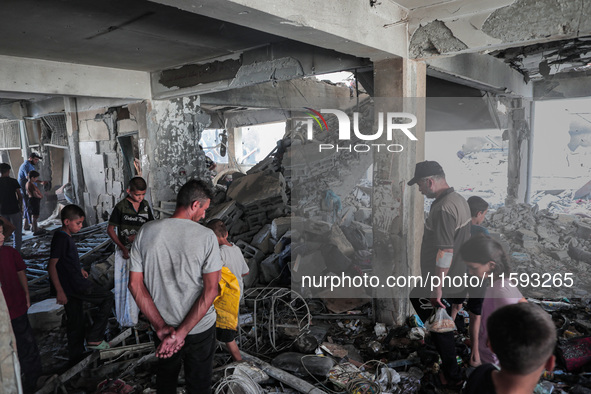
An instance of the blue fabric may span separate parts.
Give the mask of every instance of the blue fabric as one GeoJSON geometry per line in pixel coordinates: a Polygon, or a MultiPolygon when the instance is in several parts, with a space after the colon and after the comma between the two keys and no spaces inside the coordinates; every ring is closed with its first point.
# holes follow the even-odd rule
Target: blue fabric
{"type": "Polygon", "coordinates": [[[35,170],[35,166],[28,160],[27,160],[20,166],[18,174],[18,181],[24,194],[26,194],[26,190],[25,189],[27,181],[27,176],[30,171],[35,170]]]}

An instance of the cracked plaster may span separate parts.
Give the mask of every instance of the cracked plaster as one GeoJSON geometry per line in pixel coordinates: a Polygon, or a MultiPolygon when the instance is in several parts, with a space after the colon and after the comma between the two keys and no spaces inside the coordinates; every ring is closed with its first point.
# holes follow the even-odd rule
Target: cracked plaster
{"type": "Polygon", "coordinates": [[[198,97],[187,97],[168,101],[153,101],[151,110],[148,116],[148,133],[150,141],[159,141],[153,146],[152,157],[150,161],[151,168],[149,181],[153,189],[153,200],[155,205],[162,201],[174,200],[179,189],[187,181],[194,178],[199,179],[206,179],[205,155],[199,148],[199,141],[203,129],[210,124],[210,117],[200,109],[198,97]]]}
{"type": "Polygon", "coordinates": [[[585,1],[559,0],[548,0],[544,1],[534,0],[518,0],[511,5],[499,9],[492,13],[482,27],[483,32],[504,42],[514,42],[547,38],[554,36],[566,36],[577,35],[581,32],[587,32],[591,30],[591,2],[585,1]]]}
{"type": "Polygon", "coordinates": [[[458,52],[469,48],[466,44],[455,37],[450,29],[442,21],[436,20],[428,24],[419,28],[413,35],[410,43],[409,52],[412,58],[421,58],[448,53],[458,52]]]}

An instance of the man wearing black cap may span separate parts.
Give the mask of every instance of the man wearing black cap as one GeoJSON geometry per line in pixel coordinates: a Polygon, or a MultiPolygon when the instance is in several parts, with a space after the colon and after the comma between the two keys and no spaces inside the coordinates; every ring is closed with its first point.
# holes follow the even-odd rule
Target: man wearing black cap
{"type": "Polygon", "coordinates": [[[23,198],[23,211],[25,220],[24,229],[29,231],[29,219],[26,214],[27,210],[28,203],[28,199],[26,191],[26,184],[28,180],[27,176],[30,171],[36,170],[36,167],[35,167],[42,158],[36,152],[32,152],[27,160],[20,166],[18,174],[18,181],[20,185],[23,198]]]}
{"type": "MultiPolygon", "coordinates": [[[[447,184],[442,167],[436,161],[425,161],[416,164],[415,175],[408,183],[408,185],[418,184],[420,192],[428,198],[434,198],[429,214],[425,222],[424,231],[421,248],[421,273],[423,278],[436,276],[441,278],[445,276],[456,277],[463,277],[465,273],[465,266],[459,259],[459,255],[453,251],[458,251],[461,245],[470,238],[471,216],[469,205],[465,199],[457,193],[447,184]]],[[[433,308],[446,308],[451,315],[451,304],[461,304],[465,297],[467,289],[463,286],[430,286],[438,284],[430,279],[424,287],[417,287],[411,293],[411,301],[420,318],[424,321],[429,318],[433,309],[426,307],[428,303],[425,298],[429,298],[433,308]]],[[[442,359],[442,368],[446,381],[452,386],[461,384],[462,378],[461,371],[456,360],[455,342],[453,332],[445,333],[432,333],[433,341],[442,359]]]]}

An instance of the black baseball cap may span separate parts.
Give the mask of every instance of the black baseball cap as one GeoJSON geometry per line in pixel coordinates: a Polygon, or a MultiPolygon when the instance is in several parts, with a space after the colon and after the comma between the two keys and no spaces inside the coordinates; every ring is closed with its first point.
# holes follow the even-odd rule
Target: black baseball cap
{"type": "Polygon", "coordinates": [[[426,177],[437,175],[445,175],[443,169],[438,162],[434,161],[424,161],[416,164],[414,177],[408,182],[409,187],[414,184],[419,180],[426,177]]]}
{"type": "Polygon", "coordinates": [[[34,158],[32,159],[36,158],[42,160],[42,157],[35,152],[31,152],[33,153],[30,153],[29,158],[34,158]]]}

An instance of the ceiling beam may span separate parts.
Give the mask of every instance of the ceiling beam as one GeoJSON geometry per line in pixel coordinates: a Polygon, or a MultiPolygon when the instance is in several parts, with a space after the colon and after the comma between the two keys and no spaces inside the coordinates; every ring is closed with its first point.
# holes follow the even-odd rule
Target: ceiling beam
{"type": "Polygon", "coordinates": [[[306,0],[226,0],[151,0],[151,1],[221,20],[312,45],[363,58],[369,58],[373,61],[394,57],[407,57],[407,29],[406,24],[407,10],[392,1],[353,1],[331,0],[318,1],[306,0]]]}
{"type": "Polygon", "coordinates": [[[207,105],[254,108],[272,108],[286,110],[301,110],[305,107],[345,109],[354,106],[357,100],[351,97],[349,88],[330,84],[310,78],[308,79],[296,79],[288,81],[282,81],[275,83],[265,83],[249,87],[234,89],[222,92],[200,95],[201,105],[207,105]]]}
{"type": "Polygon", "coordinates": [[[150,83],[150,74],[145,72],[93,66],[34,59],[5,56],[0,55],[0,66],[3,76],[0,80],[0,91],[26,94],[56,96],[86,96],[110,98],[141,99],[147,99],[151,98],[150,83]]]}
{"type": "Polygon", "coordinates": [[[345,70],[360,70],[371,69],[372,65],[369,59],[364,59],[342,54],[329,50],[291,41],[271,44],[245,52],[238,58],[226,58],[219,60],[212,60],[207,63],[186,65],[181,67],[164,70],[151,74],[152,95],[154,99],[165,99],[193,95],[201,95],[233,89],[246,87],[268,82],[277,82],[300,78],[306,76],[328,73],[345,70]]]}
{"type": "Polygon", "coordinates": [[[481,90],[488,91],[496,94],[526,97],[533,97],[533,89],[532,84],[526,84],[523,75],[511,68],[505,62],[492,56],[480,54],[463,54],[452,57],[433,59],[427,61],[427,74],[431,76],[468,86],[481,90]]]}

